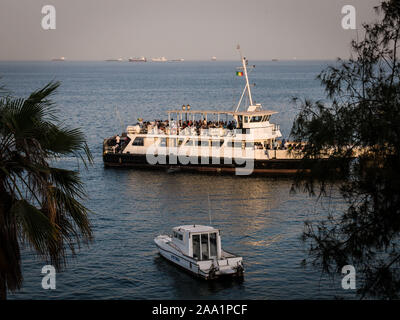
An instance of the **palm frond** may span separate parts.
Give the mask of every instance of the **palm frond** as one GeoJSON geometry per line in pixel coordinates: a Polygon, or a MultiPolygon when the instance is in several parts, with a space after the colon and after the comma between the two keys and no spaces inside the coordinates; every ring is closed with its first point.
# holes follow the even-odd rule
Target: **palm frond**
{"type": "Polygon", "coordinates": [[[51,179],[55,186],[61,190],[64,193],[71,197],[77,197],[83,199],[86,195],[85,191],[83,187],[83,184],[80,178],[78,171],[74,171],[68,170],[52,167],[53,168],[49,168],[51,179]]]}
{"type": "Polygon", "coordinates": [[[49,220],[44,213],[23,199],[15,201],[10,211],[15,216],[16,220],[21,226],[21,235],[24,240],[28,240],[28,243],[34,247],[36,251],[43,257],[47,259],[48,257],[48,250],[53,247],[57,247],[57,238],[58,230],[49,220]]]}
{"type": "Polygon", "coordinates": [[[85,137],[81,130],[76,128],[72,129],[65,127],[61,127],[53,126],[48,128],[48,130],[45,135],[45,139],[41,141],[42,143],[42,147],[52,155],[55,156],[73,154],[77,157],[81,159],[84,164],[93,162],[93,158],[91,153],[87,145],[85,137]]]}
{"type": "Polygon", "coordinates": [[[58,188],[54,187],[52,190],[51,194],[57,205],[57,209],[61,212],[63,217],[68,217],[70,222],[74,224],[77,227],[73,230],[79,230],[82,235],[82,239],[86,242],[91,241],[93,234],[92,235],[91,225],[88,216],[89,210],[72,196],[58,188]]]}

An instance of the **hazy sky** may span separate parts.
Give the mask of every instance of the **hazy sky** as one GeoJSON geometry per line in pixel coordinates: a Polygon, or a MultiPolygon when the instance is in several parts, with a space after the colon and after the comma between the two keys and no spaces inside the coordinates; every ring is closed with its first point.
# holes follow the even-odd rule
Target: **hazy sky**
{"type": "Polygon", "coordinates": [[[133,56],[184,58],[188,60],[207,60],[214,55],[220,60],[237,60],[236,44],[240,43],[245,55],[252,60],[275,59],[332,59],[339,56],[345,58],[349,56],[349,41],[356,36],[356,30],[345,30],[341,28],[342,6],[349,4],[356,8],[358,28],[362,22],[370,22],[376,18],[373,7],[382,1],[379,0],[206,0],[11,0],[0,0],[0,60],[46,60],[56,57],[64,56],[69,60],[103,60],[109,58],[125,58],[133,56]],[[56,7],[56,30],[42,30],[41,21],[44,16],[41,12],[42,6],[51,4],[56,7]]]}

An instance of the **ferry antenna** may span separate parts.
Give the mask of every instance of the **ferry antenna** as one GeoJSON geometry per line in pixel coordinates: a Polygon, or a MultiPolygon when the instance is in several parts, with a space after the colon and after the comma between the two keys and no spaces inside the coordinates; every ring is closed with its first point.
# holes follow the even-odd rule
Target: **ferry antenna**
{"type": "Polygon", "coordinates": [[[236,109],[237,112],[238,110],[244,94],[247,88],[247,92],[249,100],[251,107],[253,104],[253,103],[250,86],[248,78],[247,65],[247,60],[245,57],[244,58],[240,49],[240,45],[238,43],[237,47],[237,51],[238,49],[241,58],[242,64],[242,68],[243,68],[246,81],[246,85],[244,89],[240,100],[236,109]]]}

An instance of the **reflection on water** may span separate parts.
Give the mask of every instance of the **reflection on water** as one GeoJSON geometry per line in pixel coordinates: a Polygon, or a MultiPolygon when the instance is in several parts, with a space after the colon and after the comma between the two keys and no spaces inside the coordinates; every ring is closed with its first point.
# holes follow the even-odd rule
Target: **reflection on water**
{"type": "Polygon", "coordinates": [[[269,238],[257,241],[251,241],[245,242],[246,245],[253,246],[260,246],[267,247],[272,245],[276,242],[280,240],[282,237],[282,235],[278,235],[269,238]]]}

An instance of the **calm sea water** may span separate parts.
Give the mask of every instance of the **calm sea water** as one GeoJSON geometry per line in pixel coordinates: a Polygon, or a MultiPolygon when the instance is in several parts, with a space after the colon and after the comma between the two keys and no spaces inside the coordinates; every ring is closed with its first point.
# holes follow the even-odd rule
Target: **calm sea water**
{"type": "MultiPolygon", "coordinates": [[[[320,204],[305,194],[290,194],[291,180],[253,177],[216,176],[182,173],[169,174],[164,172],[104,169],[101,156],[103,138],[120,133],[125,126],[136,122],[139,117],[151,120],[166,118],[166,110],[190,103],[192,109],[234,109],[244,85],[244,79],[235,76],[237,62],[129,63],[93,62],[0,62],[0,75],[2,82],[15,96],[24,96],[51,80],[60,80],[62,84],[54,98],[65,124],[83,129],[95,158],[94,166],[81,173],[90,197],[85,203],[93,212],[92,218],[95,240],[89,247],[82,247],[75,259],[70,259],[65,271],[57,273],[57,290],[47,291],[41,288],[41,269],[44,264],[27,247],[23,251],[24,286],[20,292],[10,295],[11,299],[283,299],[329,299],[338,296],[353,296],[341,289],[340,279],[331,280],[321,275],[318,269],[301,267],[300,262],[307,257],[306,246],[299,240],[306,220],[320,220],[331,210],[340,210],[342,203],[338,197],[320,204]],[[153,242],[154,237],[162,233],[169,233],[172,227],[183,224],[208,224],[210,208],[213,226],[221,228],[223,247],[244,257],[246,274],[242,281],[208,283],[198,280],[174,267],[159,256],[153,242]],[[207,198],[209,194],[211,204],[209,208],[207,198]]],[[[264,108],[278,111],[271,121],[280,124],[283,135],[287,137],[297,111],[290,99],[295,96],[319,99],[324,98],[323,91],[315,77],[329,63],[318,61],[281,61],[277,62],[255,62],[256,68],[250,75],[251,82],[256,84],[252,91],[254,100],[263,104],[264,108]]],[[[61,167],[75,168],[76,160],[68,158],[59,163],[61,167]]]]}

